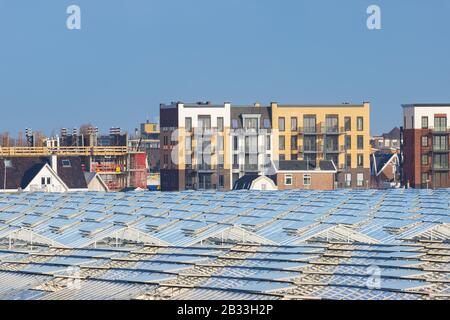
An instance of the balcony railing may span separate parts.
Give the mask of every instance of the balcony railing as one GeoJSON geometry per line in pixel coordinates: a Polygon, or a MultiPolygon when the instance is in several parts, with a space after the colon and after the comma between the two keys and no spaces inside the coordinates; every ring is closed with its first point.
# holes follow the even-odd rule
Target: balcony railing
{"type": "Polygon", "coordinates": [[[343,153],[347,150],[346,149],[343,145],[338,147],[337,146],[335,147],[326,147],[325,149],[325,153],[343,153]]]}
{"type": "Polygon", "coordinates": [[[431,133],[442,134],[450,134],[450,127],[441,126],[439,127],[429,127],[429,129],[433,132],[431,133]]]}
{"type": "Polygon", "coordinates": [[[314,146],[306,146],[300,147],[300,150],[304,153],[323,153],[324,151],[324,149],[323,145],[316,145],[314,146]]]}
{"type": "Polygon", "coordinates": [[[329,135],[338,134],[343,134],[346,132],[344,127],[334,126],[329,126],[321,124],[316,124],[318,125],[314,126],[299,127],[298,130],[301,134],[313,134],[311,135],[320,134],[331,134],[329,135]]]}

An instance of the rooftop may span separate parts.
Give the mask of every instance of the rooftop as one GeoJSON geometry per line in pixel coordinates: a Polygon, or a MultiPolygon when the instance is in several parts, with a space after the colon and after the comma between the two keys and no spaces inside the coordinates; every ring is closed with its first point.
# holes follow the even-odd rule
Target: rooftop
{"type": "Polygon", "coordinates": [[[225,193],[211,192],[192,192],[162,193],[158,192],[45,194],[37,193],[0,194],[0,299],[297,299],[450,299],[450,293],[450,190],[397,190],[345,190],[329,191],[295,190],[271,192],[242,191],[225,193]],[[370,268],[377,268],[381,277],[376,287],[369,287],[370,268]]]}

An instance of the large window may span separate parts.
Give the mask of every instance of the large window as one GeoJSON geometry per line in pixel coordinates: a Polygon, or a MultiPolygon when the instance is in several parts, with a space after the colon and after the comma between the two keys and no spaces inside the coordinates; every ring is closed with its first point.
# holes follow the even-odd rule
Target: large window
{"type": "Polygon", "coordinates": [[[202,129],[203,130],[210,130],[211,128],[211,118],[210,116],[200,115],[202,116],[198,116],[198,127],[202,129]]]}
{"type": "Polygon", "coordinates": [[[421,146],[424,147],[428,147],[428,137],[426,136],[422,136],[421,142],[421,146]]]}
{"type": "Polygon", "coordinates": [[[449,160],[448,162],[449,157],[448,154],[438,154],[434,155],[433,165],[435,169],[448,169],[449,167],[449,160]]]}
{"type": "Polygon", "coordinates": [[[357,117],[357,130],[359,131],[363,131],[364,129],[364,121],[363,117],[357,117]]]}
{"type": "Polygon", "coordinates": [[[297,131],[298,127],[298,124],[297,117],[291,117],[291,131],[297,131]]]}
{"type": "Polygon", "coordinates": [[[293,184],[293,178],[292,174],[285,174],[284,179],[285,177],[284,182],[284,184],[290,186],[293,184]]]}
{"type": "Polygon", "coordinates": [[[316,151],[317,149],[316,137],[314,136],[305,136],[304,139],[304,151],[316,151]]]}
{"type": "Polygon", "coordinates": [[[279,131],[283,131],[281,132],[285,131],[285,118],[283,117],[281,117],[277,120],[279,121],[278,126],[279,124],[279,131]]]}
{"type": "Polygon", "coordinates": [[[449,149],[448,140],[448,136],[434,136],[433,139],[433,150],[438,151],[445,151],[449,149]]]}
{"type": "Polygon", "coordinates": [[[247,130],[254,130],[258,129],[258,118],[245,118],[244,121],[244,128],[247,130]]]}
{"type": "Polygon", "coordinates": [[[421,120],[421,123],[422,129],[428,129],[429,125],[428,121],[428,117],[427,116],[423,116],[421,120]]]}
{"type": "Polygon", "coordinates": [[[344,120],[344,126],[345,131],[351,131],[351,117],[345,117],[344,120]]]}
{"type": "Polygon", "coordinates": [[[326,132],[331,133],[335,133],[339,132],[338,116],[334,115],[328,115],[325,120],[326,124],[326,132]]]}
{"type": "Polygon", "coordinates": [[[316,133],[316,117],[313,115],[305,115],[304,118],[304,132],[307,133],[316,133]]]}
{"type": "Polygon", "coordinates": [[[285,150],[285,136],[279,136],[279,150],[285,150]]]}
{"type": "Polygon", "coordinates": [[[438,131],[446,131],[447,127],[447,118],[445,117],[435,117],[434,122],[434,129],[438,131]]]}

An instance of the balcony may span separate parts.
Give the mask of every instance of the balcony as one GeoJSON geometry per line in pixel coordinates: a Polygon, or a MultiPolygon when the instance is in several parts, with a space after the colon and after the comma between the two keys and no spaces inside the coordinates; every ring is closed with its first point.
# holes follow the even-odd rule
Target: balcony
{"type": "Polygon", "coordinates": [[[326,147],[324,152],[327,153],[344,153],[346,152],[346,148],[343,146],[338,146],[340,147],[335,146],[333,147],[326,147]]]}
{"type": "Polygon", "coordinates": [[[450,134],[450,127],[447,127],[444,126],[440,127],[430,127],[429,129],[431,130],[432,134],[440,135],[441,134],[450,134]]]}
{"type": "Polygon", "coordinates": [[[432,149],[433,153],[449,153],[450,151],[450,147],[448,146],[433,146],[432,149]]]}
{"type": "Polygon", "coordinates": [[[433,171],[439,171],[446,172],[450,171],[450,167],[447,165],[433,165],[433,171]]]}
{"type": "Polygon", "coordinates": [[[322,153],[324,152],[324,148],[323,145],[316,145],[314,146],[306,146],[300,147],[301,152],[305,153],[306,154],[313,154],[322,153]]]}
{"type": "Polygon", "coordinates": [[[299,130],[300,134],[307,135],[336,135],[345,134],[345,131],[346,132],[344,127],[332,126],[328,126],[321,123],[320,123],[315,126],[303,127],[299,127],[299,130]]]}

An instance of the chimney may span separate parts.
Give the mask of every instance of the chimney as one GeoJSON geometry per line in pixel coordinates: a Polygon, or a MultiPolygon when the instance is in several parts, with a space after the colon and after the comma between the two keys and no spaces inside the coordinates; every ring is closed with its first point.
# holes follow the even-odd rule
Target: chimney
{"type": "Polygon", "coordinates": [[[52,154],[51,157],[51,168],[57,173],[58,173],[57,162],[57,156],[56,154],[52,154]]]}

